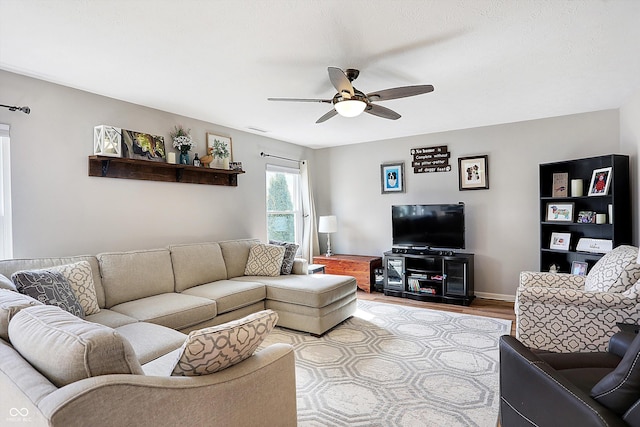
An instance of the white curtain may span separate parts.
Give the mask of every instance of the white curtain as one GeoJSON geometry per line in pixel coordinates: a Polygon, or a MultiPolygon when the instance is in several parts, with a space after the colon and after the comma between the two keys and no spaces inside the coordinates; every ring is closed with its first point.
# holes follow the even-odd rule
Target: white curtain
{"type": "Polygon", "coordinates": [[[319,244],[318,240],[316,215],[312,188],[311,175],[309,171],[309,162],[306,160],[302,160],[300,166],[302,193],[303,225],[302,257],[308,260],[309,264],[313,263],[313,256],[319,255],[319,244]]]}
{"type": "Polygon", "coordinates": [[[11,190],[10,150],[9,134],[10,126],[6,124],[0,124],[0,259],[5,259],[12,258],[13,254],[12,223],[11,190]]]}

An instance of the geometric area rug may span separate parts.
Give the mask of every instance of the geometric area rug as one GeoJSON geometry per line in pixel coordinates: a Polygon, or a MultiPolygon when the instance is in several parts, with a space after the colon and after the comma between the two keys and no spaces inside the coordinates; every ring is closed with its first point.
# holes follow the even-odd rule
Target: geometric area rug
{"type": "Polygon", "coordinates": [[[354,316],[319,338],[304,333],[276,327],[260,346],[262,347],[278,342],[293,344],[296,357],[296,370],[298,425],[314,427],[339,426],[409,426],[496,426],[498,418],[499,394],[499,362],[498,341],[500,336],[511,332],[511,322],[506,320],[367,301],[358,300],[358,311],[354,316]]]}

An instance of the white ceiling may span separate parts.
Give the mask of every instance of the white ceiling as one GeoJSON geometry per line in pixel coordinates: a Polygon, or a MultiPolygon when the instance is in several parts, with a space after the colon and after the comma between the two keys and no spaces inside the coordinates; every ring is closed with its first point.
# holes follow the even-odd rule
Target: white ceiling
{"type": "MultiPolygon", "coordinates": [[[[291,0],[0,0],[0,68],[83,90],[315,148],[565,115],[620,107],[640,86],[640,0],[291,0]],[[434,93],[379,103],[400,113],[403,117],[394,122],[367,114],[354,118],[335,117],[321,125],[314,122],[331,108],[327,104],[269,102],[266,97],[331,98],[335,92],[327,76],[327,66],[361,69],[360,77],[353,84],[364,93],[403,85],[433,84],[434,93]]],[[[0,99],[0,103],[11,104],[11,99],[0,99]]]]}

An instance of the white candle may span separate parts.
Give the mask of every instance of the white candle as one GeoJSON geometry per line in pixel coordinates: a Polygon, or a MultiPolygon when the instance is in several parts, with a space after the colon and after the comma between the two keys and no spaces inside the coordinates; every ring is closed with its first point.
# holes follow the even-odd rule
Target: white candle
{"type": "Polygon", "coordinates": [[[583,180],[581,179],[575,179],[571,180],[571,196],[574,197],[579,197],[583,195],[583,180]]]}
{"type": "Polygon", "coordinates": [[[170,153],[167,153],[167,159],[168,163],[175,164],[176,164],[176,153],[172,152],[168,152],[170,153]]]}
{"type": "Polygon", "coordinates": [[[605,224],[606,222],[607,215],[602,213],[598,213],[597,215],[596,213],[596,223],[599,224],[605,224]]]}

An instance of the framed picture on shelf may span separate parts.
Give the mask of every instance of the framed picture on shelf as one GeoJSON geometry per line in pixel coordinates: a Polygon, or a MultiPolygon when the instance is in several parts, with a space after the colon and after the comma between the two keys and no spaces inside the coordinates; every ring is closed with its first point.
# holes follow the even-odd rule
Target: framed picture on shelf
{"type": "Polygon", "coordinates": [[[571,234],[569,233],[563,233],[553,232],[551,235],[550,244],[549,248],[553,250],[563,250],[568,251],[570,242],[571,234]]]}
{"type": "Polygon", "coordinates": [[[612,173],[612,167],[604,167],[606,168],[595,169],[593,172],[589,188],[588,196],[603,196],[608,194],[612,173]]]}
{"type": "Polygon", "coordinates": [[[489,189],[488,162],[488,155],[481,155],[483,156],[462,157],[458,158],[459,172],[459,191],[466,190],[489,189]]]}
{"type": "Polygon", "coordinates": [[[596,216],[595,212],[591,211],[579,211],[576,223],[595,223],[596,216]]]}
{"type": "Polygon", "coordinates": [[[562,222],[573,222],[573,216],[575,203],[571,202],[566,203],[547,203],[546,208],[546,214],[545,221],[562,222]]]}
{"type": "Polygon", "coordinates": [[[404,179],[404,162],[397,163],[393,163],[383,164],[380,166],[381,170],[381,190],[382,194],[393,193],[400,193],[405,192],[404,179]]]}
{"type": "Polygon", "coordinates": [[[233,160],[232,147],[232,141],[230,137],[222,136],[210,133],[207,133],[207,154],[211,154],[214,153],[214,160],[217,159],[223,160],[228,159],[229,163],[233,160]],[[216,154],[225,154],[221,156],[223,157],[216,156],[215,152],[216,154]]]}
{"type": "Polygon", "coordinates": [[[552,193],[552,197],[568,197],[568,173],[554,173],[552,177],[553,181],[552,193]]]}
{"type": "Polygon", "coordinates": [[[588,264],[585,262],[573,261],[572,263],[571,274],[582,276],[584,276],[587,274],[588,264]]]}

